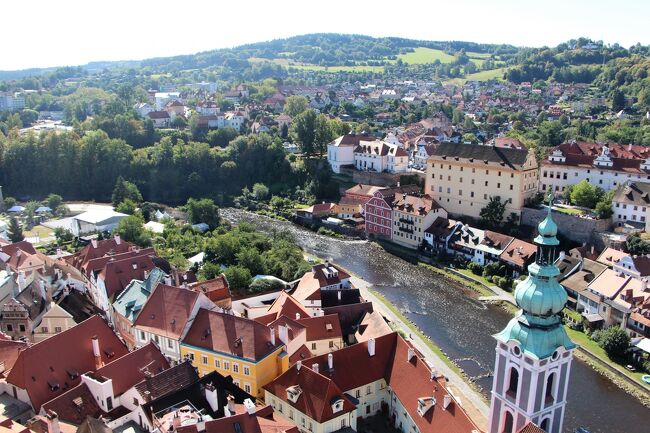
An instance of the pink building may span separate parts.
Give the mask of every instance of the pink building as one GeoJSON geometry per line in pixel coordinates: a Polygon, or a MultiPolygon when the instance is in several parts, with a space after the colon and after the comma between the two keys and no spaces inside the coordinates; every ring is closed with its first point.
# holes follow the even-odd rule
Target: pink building
{"type": "Polygon", "coordinates": [[[402,187],[397,187],[384,189],[374,192],[373,196],[365,205],[365,226],[368,236],[380,237],[388,239],[392,239],[392,229],[393,225],[392,216],[392,204],[397,194],[412,194],[420,192],[420,188],[416,185],[409,185],[402,187]]]}

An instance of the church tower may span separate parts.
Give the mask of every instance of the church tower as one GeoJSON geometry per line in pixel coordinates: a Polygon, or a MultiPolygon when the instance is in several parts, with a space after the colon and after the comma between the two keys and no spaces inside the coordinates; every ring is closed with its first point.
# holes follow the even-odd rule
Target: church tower
{"type": "Polygon", "coordinates": [[[489,433],[515,433],[529,422],[535,423],[548,433],[561,433],[563,424],[570,370],[575,345],[565,332],[559,314],[566,304],[567,294],[557,280],[559,271],[555,264],[557,245],[557,226],[551,217],[551,199],[547,216],[538,226],[538,236],[533,240],[537,246],[536,261],[528,267],[529,276],[518,284],[515,291],[515,300],[520,309],[504,330],[494,336],[497,340],[495,369],[492,392],[489,425],[489,433]]]}

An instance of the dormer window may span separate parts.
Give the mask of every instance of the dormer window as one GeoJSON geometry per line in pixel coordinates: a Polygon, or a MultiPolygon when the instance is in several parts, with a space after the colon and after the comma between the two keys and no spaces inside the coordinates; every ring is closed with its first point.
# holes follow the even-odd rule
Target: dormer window
{"type": "Polygon", "coordinates": [[[298,399],[302,392],[302,391],[299,385],[295,385],[286,389],[287,394],[287,398],[290,402],[295,403],[296,403],[298,399]]]}
{"type": "Polygon", "coordinates": [[[331,404],[333,413],[337,413],[343,410],[344,403],[343,399],[339,397],[335,397],[332,401],[331,404]]]}
{"type": "Polygon", "coordinates": [[[418,399],[418,406],[417,410],[419,415],[422,417],[433,407],[435,406],[436,402],[436,401],[435,397],[421,397],[419,398],[418,399]]]}

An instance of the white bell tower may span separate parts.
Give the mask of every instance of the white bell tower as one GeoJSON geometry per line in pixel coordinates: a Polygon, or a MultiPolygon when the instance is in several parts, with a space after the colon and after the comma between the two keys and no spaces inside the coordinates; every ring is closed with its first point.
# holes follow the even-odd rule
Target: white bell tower
{"type": "Polygon", "coordinates": [[[558,269],[554,264],[558,242],[556,236],[558,228],[551,218],[550,203],[548,217],[538,225],[539,234],[535,239],[538,249],[535,263],[529,265],[529,277],[517,285],[515,299],[520,309],[504,330],[494,336],[497,340],[495,370],[493,384],[489,425],[489,433],[515,433],[531,421],[548,433],[562,433],[564,416],[573,351],[576,347],[565,332],[558,314],[565,306],[567,299],[566,291],[557,281],[558,269]]]}

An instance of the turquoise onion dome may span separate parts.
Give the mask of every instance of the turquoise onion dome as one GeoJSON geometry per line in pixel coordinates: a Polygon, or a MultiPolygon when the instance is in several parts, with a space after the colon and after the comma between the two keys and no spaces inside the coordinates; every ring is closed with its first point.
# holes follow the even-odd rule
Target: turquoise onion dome
{"type": "Polygon", "coordinates": [[[552,206],[549,202],[548,208],[548,212],[546,218],[538,224],[538,236],[534,239],[535,243],[543,245],[558,245],[559,243],[556,237],[558,230],[557,224],[553,220],[551,214],[551,210],[552,206]]]}
{"type": "Polygon", "coordinates": [[[536,263],[529,265],[529,276],[518,284],[515,291],[515,300],[517,304],[525,313],[529,313],[537,316],[546,317],[554,315],[562,311],[568,299],[566,291],[560,284],[555,277],[559,274],[557,267],[553,266],[541,266],[536,263]]]}

